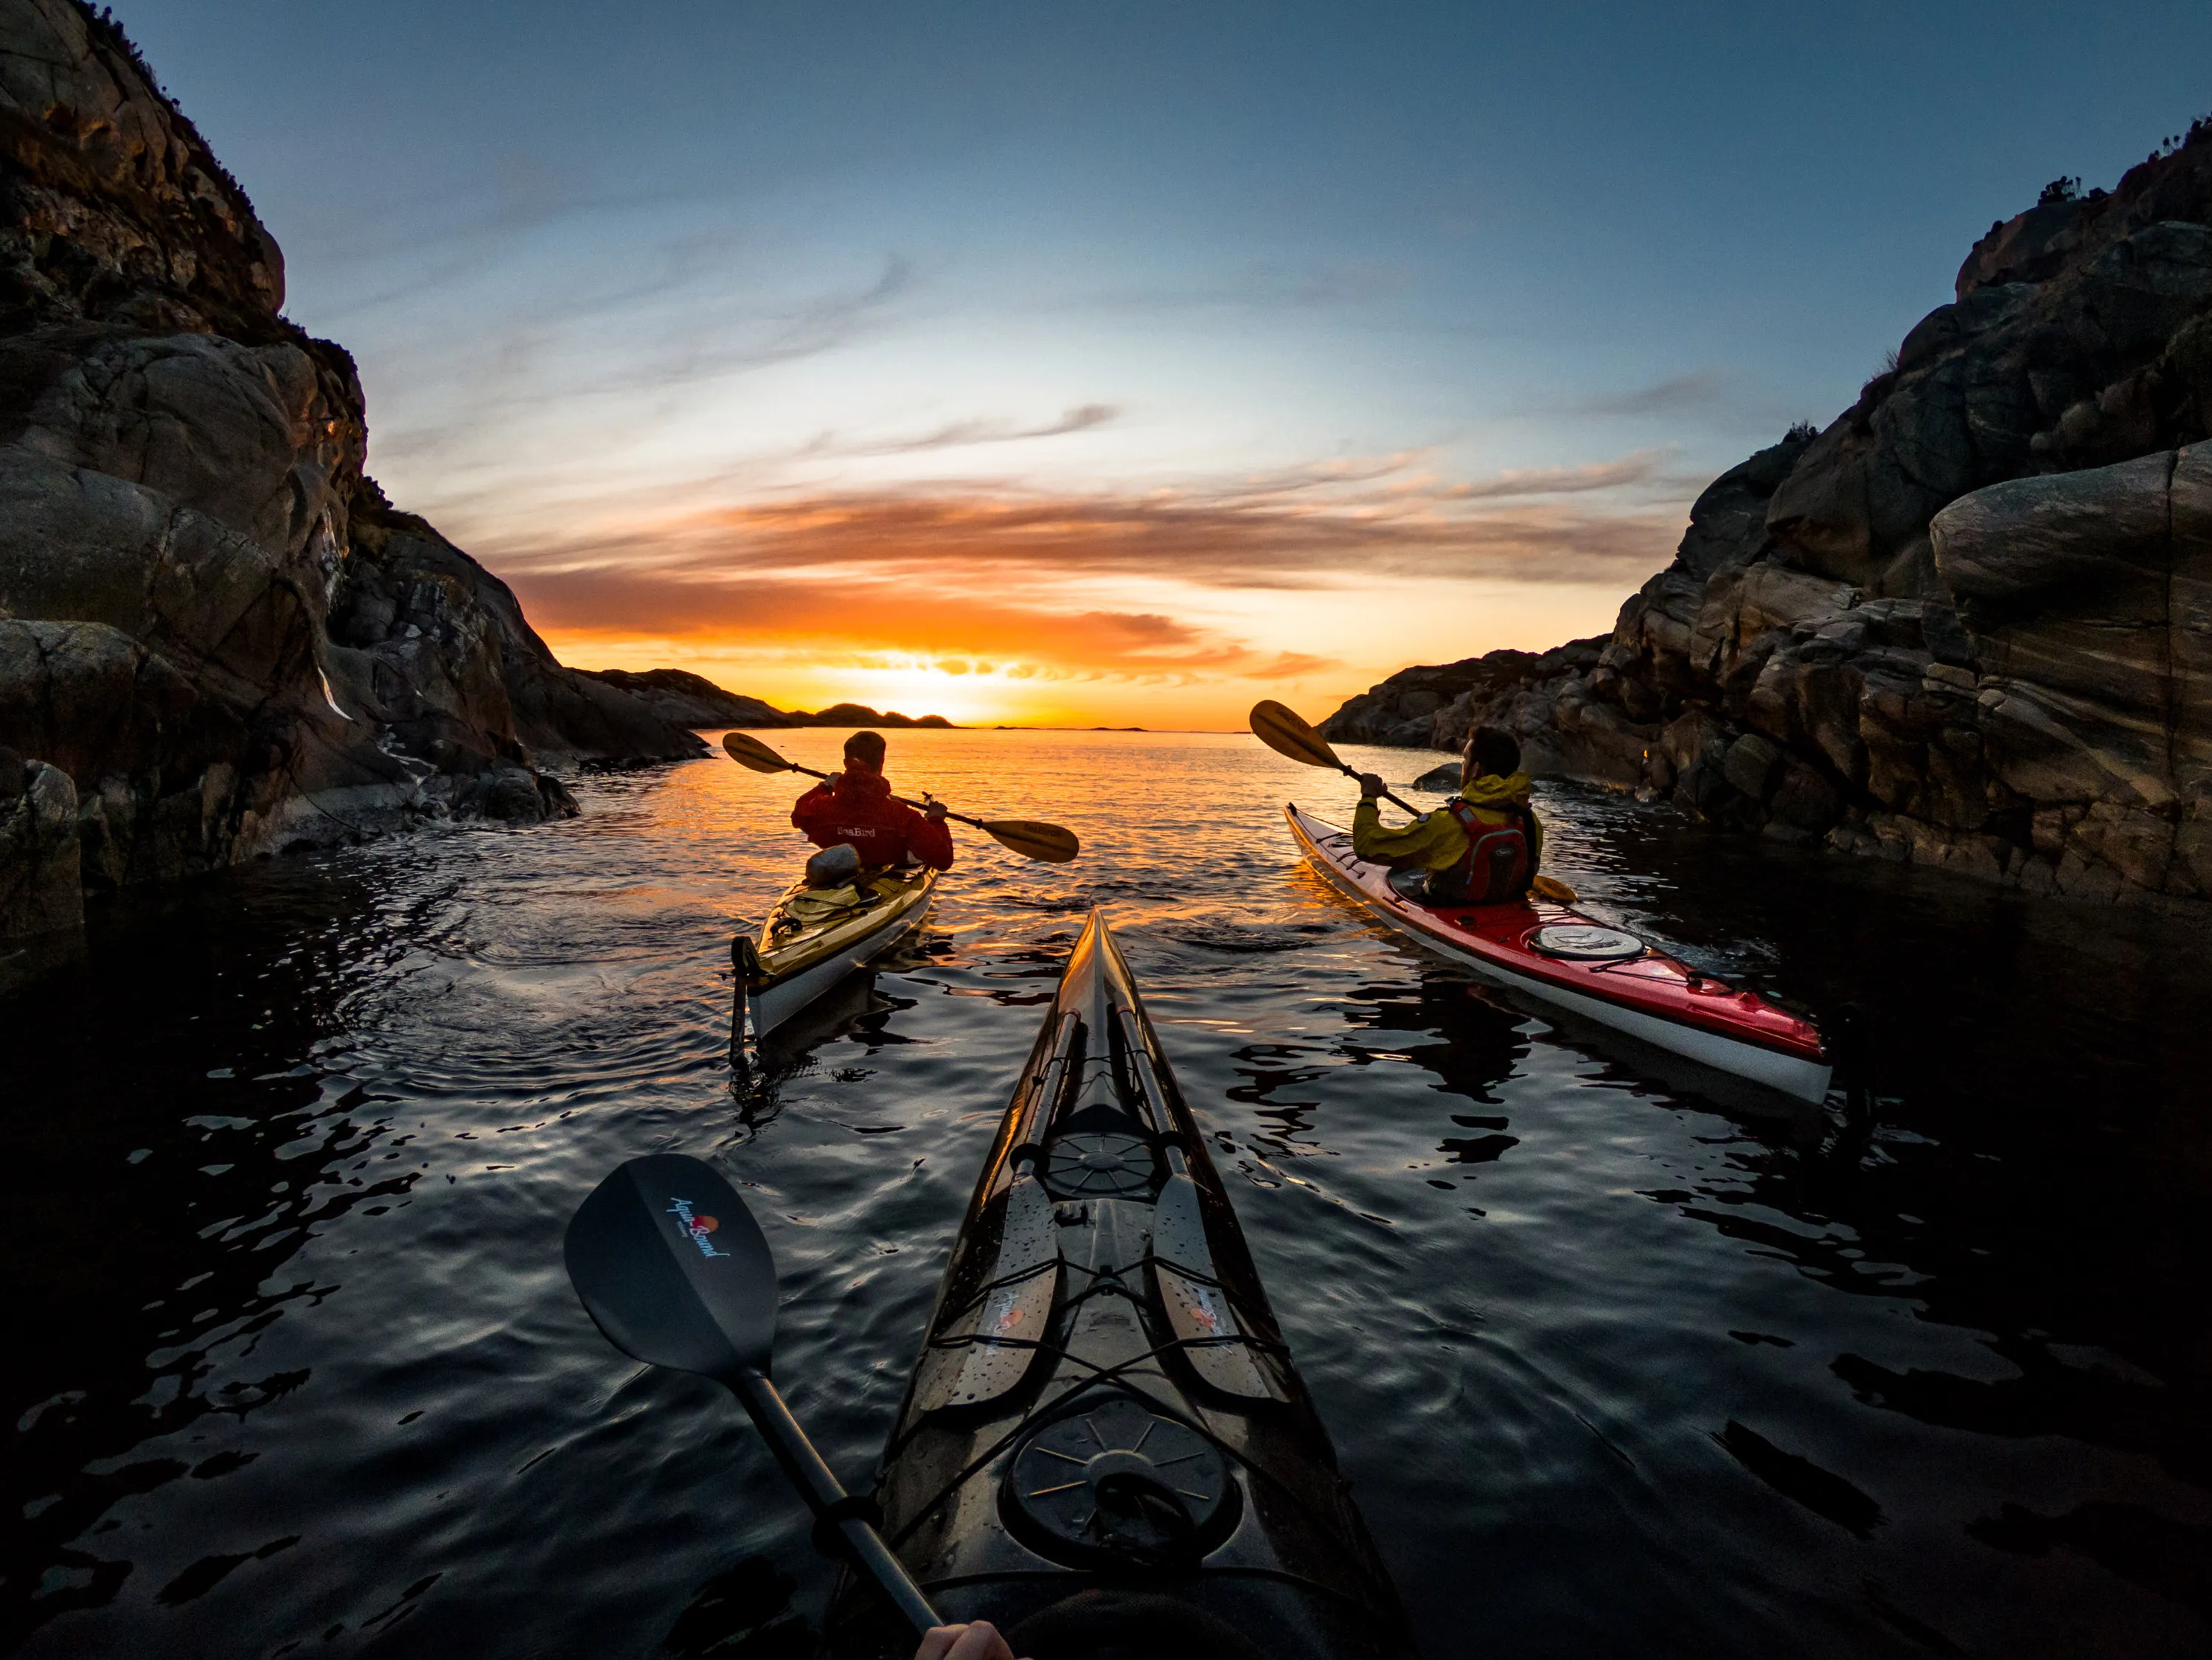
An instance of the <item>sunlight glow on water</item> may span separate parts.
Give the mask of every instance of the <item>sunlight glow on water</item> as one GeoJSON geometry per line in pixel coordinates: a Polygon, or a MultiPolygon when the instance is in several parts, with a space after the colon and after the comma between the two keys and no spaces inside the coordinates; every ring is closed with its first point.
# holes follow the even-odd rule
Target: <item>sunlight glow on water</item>
{"type": "MultiPolygon", "coordinates": [[[[1346,787],[1228,735],[894,733],[893,782],[975,814],[1063,821],[1086,841],[1074,866],[1027,865],[969,832],[920,948],[842,1000],[765,1086],[731,1091],[726,943],[787,881],[801,846],[783,817],[799,787],[714,760],[580,781],[586,818],[542,830],[468,830],[270,865],[111,908],[83,964],[0,1005],[13,1148],[6,1212],[29,1339],[10,1355],[6,1632],[28,1654],[790,1655],[830,1580],[757,1438],[711,1386],[630,1365],[591,1329],[561,1271],[560,1229],[599,1175],[628,1155],[675,1149],[716,1159],[750,1189],[785,1277],[778,1376],[831,1462],[857,1486],[882,1444],[975,1174],[1084,911],[1107,908],[1226,1178],[1270,1293],[1429,1653],[1564,1654],[2194,1655],[2205,1648],[2212,1533],[2202,1216],[2212,1179],[2199,1071],[2206,1010],[2200,923],[2042,905],[1907,872],[1843,866],[1690,835],[1616,797],[1561,791],[1543,799],[1556,864],[1592,903],[1705,965],[1826,1010],[1859,999],[1883,1033],[1879,1122],[1861,1143],[1831,1113],[1723,1111],[1381,937],[1296,863],[1279,803],[1346,806],[1346,787]]],[[[840,733],[769,733],[793,759],[825,765],[840,733]]],[[[1402,781],[1435,757],[1366,755],[1402,781]]]]}

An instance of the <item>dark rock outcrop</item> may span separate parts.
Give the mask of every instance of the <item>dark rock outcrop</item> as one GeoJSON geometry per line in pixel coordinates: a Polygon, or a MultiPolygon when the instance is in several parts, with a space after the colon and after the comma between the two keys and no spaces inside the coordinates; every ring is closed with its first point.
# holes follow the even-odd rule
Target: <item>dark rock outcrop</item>
{"type": "MultiPolygon", "coordinates": [[[[57,769],[72,787],[87,887],[185,876],[297,842],[323,842],[457,812],[526,819],[574,811],[572,800],[535,760],[690,755],[699,740],[619,690],[561,667],[530,629],[507,589],[418,520],[394,513],[362,471],[368,436],[360,382],[347,353],[284,320],[283,257],[246,199],[114,27],[76,0],[0,0],[0,745],[57,769]]],[[[0,892],[50,892],[58,863],[21,856],[13,841],[0,859],[0,892]]],[[[0,905],[0,933],[48,925],[55,913],[45,899],[0,905]]]]}
{"type": "Polygon", "coordinates": [[[815,712],[791,712],[783,716],[787,724],[803,727],[862,727],[950,729],[953,724],[941,715],[931,714],[913,718],[896,711],[880,712],[858,703],[841,702],[815,712]]]}
{"type": "Polygon", "coordinates": [[[1477,721],[1511,727],[1538,770],[1636,787],[1711,824],[2089,897],[2212,895],[2212,120],[2105,192],[2076,200],[2062,190],[1982,239],[1960,271],[1954,296],[1909,331],[1893,361],[1825,433],[1802,428],[1717,479],[1696,503],[1676,560],[1625,604],[1611,639],[1560,648],[1595,659],[1544,677],[1470,673],[1509,654],[1394,676],[1324,725],[1332,735],[1452,748],[1477,721]],[[1440,675],[1467,683],[1447,699],[1440,675]]]}
{"type": "Polygon", "coordinates": [[[75,927],[82,918],[77,804],[74,785],[66,772],[43,762],[27,763],[12,751],[0,748],[0,915],[8,924],[0,939],[75,927]]]}
{"type": "Polygon", "coordinates": [[[779,711],[759,699],[732,693],[701,676],[681,670],[662,669],[641,672],[611,670],[579,672],[623,691],[644,703],[663,720],[690,728],[741,727],[773,728],[800,724],[800,720],[779,711]]]}

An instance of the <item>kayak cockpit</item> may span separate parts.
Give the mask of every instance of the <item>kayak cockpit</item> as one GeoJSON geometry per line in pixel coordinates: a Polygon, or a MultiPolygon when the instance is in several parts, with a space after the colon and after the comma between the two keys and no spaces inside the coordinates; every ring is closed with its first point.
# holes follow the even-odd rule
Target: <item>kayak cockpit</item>
{"type": "Polygon", "coordinates": [[[804,879],[782,893],[771,909],[757,941],[741,934],[732,940],[732,955],[737,979],[734,1037],[755,1043],[793,1018],[850,973],[889,951],[919,925],[928,906],[939,872],[923,866],[876,866],[857,870],[848,880],[828,887],[812,886],[804,879]]]}

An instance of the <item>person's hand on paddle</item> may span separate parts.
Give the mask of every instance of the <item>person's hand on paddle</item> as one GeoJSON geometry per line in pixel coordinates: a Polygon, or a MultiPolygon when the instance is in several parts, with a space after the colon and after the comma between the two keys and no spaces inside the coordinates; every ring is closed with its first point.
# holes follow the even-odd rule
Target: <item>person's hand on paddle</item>
{"type": "Polygon", "coordinates": [[[924,810],[924,817],[933,822],[942,822],[948,817],[948,810],[944,804],[933,800],[927,800],[924,810]]]}
{"type": "Polygon", "coordinates": [[[1388,786],[1379,775],[1370,772],[1359,774],[1357,779],[1364,799],[1377,799],[1388,794],[1388,786]]]}
{"type": "Polygon", "coordinates": [[[1016,1660],[1008,1645],[990,1621],[977,1621],[969,1624],[932,1628],[923,1636],[915,1660],[1016,1660]]]}

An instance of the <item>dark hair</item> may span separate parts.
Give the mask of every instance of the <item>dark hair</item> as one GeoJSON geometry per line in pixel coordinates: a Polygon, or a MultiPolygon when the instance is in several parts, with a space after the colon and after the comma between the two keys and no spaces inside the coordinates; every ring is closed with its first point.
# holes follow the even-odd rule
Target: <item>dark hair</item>
{"type": "Polygon", "coordinates": [[[852,734],[844,741],[843,752],[848,757],[859,757],[866,760],[870,765],[880,768],[886,754],[886,741],[879,733],[872,730],[863,730],[852,734]]]}
{"type": "Polygon", "coordinates": [[[1465,757],[1474,763],[1477,775],[1497,775],[1504,777],[1519,770],[1521,757],[1520,746],[1512,734],[1493,726],[1478,727],[1471,734],[1465,751],[1465,757]]]}

